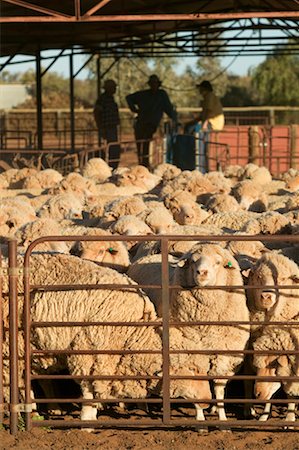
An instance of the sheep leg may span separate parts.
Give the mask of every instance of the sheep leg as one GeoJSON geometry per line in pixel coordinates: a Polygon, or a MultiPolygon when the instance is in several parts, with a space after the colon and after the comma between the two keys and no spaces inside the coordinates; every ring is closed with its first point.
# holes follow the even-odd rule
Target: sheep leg
{"type": "MultiPolygon", "coordinates": [[[[205,421],[205,417],[204,415],[203,408],[199,405],[201,404],[195,403],[196,413],[196,420],[199,421],[205,421]]],[[[206,427],[202,425],[198,425],[197,430],[199,433],[203,433],[207,432],[207,427],[206,427]]]]}
{"type": "MultiPolygon", "coordinates": [[[[295,414],[296,404],[292,402],[291,401],[288,405],[286,419],[285,419],[286,421],[295,422],[296,419],[295,414]]],[[[290,426],[286,426],[285,429],[294,429],[294,427],[290,426]]]]}
{"type": "MultiPolygon", "coordinates": [[[[226,413],[225,412],[224,403],[220,401],[220,402],[217,400],[223,400],[225,395],[225,389],[227,381],[228,380],[216,380],[218,379],[214,380],[214,387],[215,395],[217,402],[217,408],[219,420],[223,421],[227,421],[226,413]]],[[[231,431],[227,428],[226,428],[218,427],[223,431],[231,431]]]]}
{"type": "MultiPolygon", "coordinates": [[[[92,404],[84,403],[83,402],[81,412],[81,416],[80,416],[82,421],[92,421],[97,420],[97,404],[93,403],[92,404]]],[[[81,390],[83,390],[83,398],[86,399],[93,399],[93,393],[85,387],[86,388],[81,390]]],[[[84,431],[91,432],[95,430],[91,428],[84,428],[84,431]]]]}
{"type": "Polygon", "coordinates": [[[266,403],[264,409],[263,413],[262,414],[259,419],[259,421],[267,421],[269,417],[271,410],[271,403],[266,403]]]}

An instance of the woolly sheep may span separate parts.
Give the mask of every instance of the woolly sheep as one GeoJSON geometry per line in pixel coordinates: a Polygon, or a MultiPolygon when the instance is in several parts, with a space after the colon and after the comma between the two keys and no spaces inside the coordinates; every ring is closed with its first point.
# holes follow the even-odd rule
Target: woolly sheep
{"type": "Polygon", "coordinates": [[[58,183],[53,187],[51,187],[46,193],[53,194],[72,193],[76,195],[81,195],[79,196],[85,195],[87,196],[99,193],[94,181],[91,179],[84,178],[83,176],[78,173],[71,172],[58,183]]]}
{"type": "MultiPolygon", "coordinates": [[[[170,302],[172,315],[175,320],[184,321],[249,321],[249,312],[247,308],[245,293],[241,290],[228,290],[198,289],[196,287],[215,286],[242,286],[243,282],[239,266],[237,262],[229,252],[216,244],[199,244],[183,257],[174,269],[173,284],[187,289],[182,290],[172,289],[170,302]]],[[[217,349],[241,350],[245,349],[249,336],[249,330],[247,326],[210,326],[204,326],[184,327],[181,331],[193,341],[195,346],[208,350],[217,349]]],[[[224,397],[224,391],[227,380],[217,380],[217,376],[230,376],[234,374],[243,361],[243,355],[225,355],[217,353],[210,355],[210,367],[208,373],[214,377],[216,399],[220,401],[218,408],[220,420],[226,420],[224,405],[220,402],[224,397]]]]}
{"type": "MultiPolygon", "coordinates": [[[[111,225],[109,229],[112,233],[116,233],[120,235],[150,235],[154,233],[149,226],[145,224],[142,220],[137,217],[133,215],[126,215],[121,217],[111,225]]],[[[136,241],[126,241],[126,244],[129,251],[132,247],[136,245],[136,241]]]]}
{"type": "Polygon", "coordinates": [[[178,224],[183,225],[198,225],[205,221],[211,214],[200,206],[197,202],[191,201],[193,202],[188,202],[179,204],[176,209],[173,207],[173,215],[174,219],[178,224]]]}
{"type": "Polygon", "coordinates": [[[146,167],[139,165],[131,168],[116,176],[115,183],[118,186],[126,187],[129,186],[134,186],[139,187],[144,190],[144,192],[150,191],[158,185],[160,181],[160,177],[156,175],[150,173],[146,167]]]}
{"type": "Polygon", "coordinates": [[[241,229],[247,234],[255,235],[254,234],[285,234],[291,232],[291,226],[288,218],[281,214],[274,211],[261,214],[257,217],[246,222],[241,229]]]}
{"type": "Polygon", "coordinates": [[[262,256],[267,250],[264,244],[260,241],[231,241],[227,243],[226,249],[231,252],[238,262],[241,269],[245,271],[251,268],[262,256]]]}
{"type": "Polygon", "coordinates": [[[144,221],[151,229],[155,234],[170,234],[173,227],[174,227],[175,223],[172,216],[168,210],[162,205],[152,210],[145,210],[137,216],[144,221]]]}
{"type": "Polygon", "coordinates": [[[77,196],[73,193],[65,193],[63,194],[56,195],[48,199],[45,204],[37,211],[37,215],[42,218],[52,218],[58,220],[65,219],[82,218],[83,203],[83,199],[77,196]]]}
{"type": "Polygon", "coordinates": [[[17,189],[22,188],[23,180],[30,176],[36,174],[37,170],[33,168],[29,168],[25,167],[26,168],[18,169],[10,169],[2,173],[2,176],[6,179],[9,184],[9,188],[12,189],[17,189]]]}
{"type": "Polygon", "coordinates": [[[256,213],[249,211],[237,211],[235,212],[215,213],[207,218],[202,224],[208,227],[212,225],[225,230],[233,230],[238,231],[251,219],[258,217],[258,213],[256,213]]]}
{"type": "Polygon", "coordinates": [[[214,195],[210,197],[205,205],[207,209],[208,209],[214,212],[212,213],[227,212],[233,212],[240,211],[240,206],[236,199],[232,196],[228,194],[214,194],[214,195]]]}
{"type": "Polygon", "coordinates": [[[114,221],[125,215],[134,215],[136,216],[141,213],[147,209],[146,205],[141,198],[133,196],[129,196],[114,200],[111,202],[105,205],[105,209],[103,214],[101,218],[101,225],[107,226],[111,225],[114,221]]]}
{"type": "Polygon", "coordinates": [[[236,199],[239,203],[242,209],[257,212],[262,212],[266,211],[268,204],[268,199],[267,195],[263,192],[261,187],[252,180],[246,180],[238,183],[232,188],[231,193],[236,199]]]}
{"type": "MultiPolygon", "coordinates": [[[[36,292],[32,299],[31,316],[33,321],[102,322],[132,322],[156,321],[156,317],[152,303],[141,291],[132,288],[133,281],[111,269],[99,267],[93,263],[65,255],[41,255],[32,257],[34,272],[39,274],[33,282],[41,284],[49,280],[47,274],[52,274],[51,281],[55,284],[121,284],[129,287],[123,289],[81,290],[75,296],[73,291],[53,292],[36,292]]],[[[161,338],[153,327],[133,327],[129,326],[117,327],[110,326],[102,327],[74,327],[36,328],[33,334],[32,343],[36,349],[42,350],[47,349],[64,350],[80,348],[87,346],[92,349],[143,349],[149,347],[161,351],[161,338]]],[[[129,356],[113,355],[72,355],[67,357],[67,365],[71,375],[90,375],[91,373],[129,375],[133,373],[146,373],[153,375],[161,371],[161,359],[154,355],[133,355],[129,356]]],[[[109,398],[117,396],[140,398],[146,397],[151,387],[146,380],[135,381],[130,380],[115,381],[95,380],[94,382],[84,381],[80,383],[84,398],[109,398]]],[[[171,395],[189,398],[211,398],[207,380],[201,383],[180,380],[171,382],[171,395]]],[[[200,357],[200,363],[195,365],[197,358],[181,355],[170,360],[174,367],[170,372],[189,375],[206,374],[207,361],[200,357]]],[[[177,329],[171,336],[171,348],[190,348],[187,341],[177,329]]],[[[96,408],[82,406],[81,420],[96,420],[96,408]]],[[[61,361],[53,357],[51,372],[61,367],[61,361]]],[[[202,405],[197,405],[197,418],[202,419],[202,405]]],[[[41,360],[41,364],[45,363],[44,370],[48,369],[48,360],[41,360]]],[[[153,380],[153,388],[160,380],[153,380]]]]}
{"type": "Polygon", "coordinates": [[[103,159],[99,158],[92,158],[87,161],[82,170],[82,175],[86,178],[91,178],[97,183],[101,183],[105,181],[110,177],[112,173],[112,169],[103,159]]]}
{"type": "MultiPolygon", "coordinates": [[[[118,270],[120,272],[125,272],[127,269],[130,263],[128,251],[126,245],[122,242],[116,241],[112,239],[111,241],[78,241],[72,246],[71,253],[83,259],[87,259],[96,262],[101,266],[108,267],[118,270]]],[[[90,228],[89,230],[82,234],[90,236],[113,236],[108,232],[99,228],[90,228]]]]}
{"type": "Polygon", "coordinates": [[[21,205],[21,202],[17,203],[5,204],[0,205],[0,236],[7,237],[13,237],[15,233],[19,228],[25,224],[30,222],[36,219],[35,213],[29,205],[24,203],[24,209],[21,205]]]}
{"type": "Polygon", "coordinates": [[[271,182],[272,181],[272,177],[269,171],[266,167],[262,166],[260,167],[252,163],[248,163],[244,168],[244,171],[240,178],[241,180],[248,179],[249,179],[260,185],[264,185],[271,182]]]}
{"type": "Polygon", "coordinates": [[[222,172],[214,171],[212,171],[205,174],[204,177],[210,181],[215,187],[219,193],[229,193],[232,187],[233,183],[229,178],[226,178],[222,172]]]}
{"type": "Polygon", "coordinates": [[[180,204],[185,203],[191,202],[196,200],[196,196],[193,195],[189,192],[187,192],[181,189],[168,193],[170,194],[165,195],[164,200],[163,198],[164,204],[172,213],[177,209],[180,204]]]}
{"type": "MultiPolygon", "coordinates": [[[[299,366],[298,355],[292,354],[292,351],[298,350],[299,344],[299,333],[298,322],[296,319],[293,325],[276,327],[265,327],[260,335],[253,344],[254,351],[283,351],[287,353],[283,354],[267,354],[255,354],[253,358],[253,363],[257,371],[257,376],[272,377],[277,377],[278,381],[256,380],[254,390],[257,398],[263,400],[270,400],[273,395],[281,386],[290,399],[287,410],[286,421],[295,422],[295,410],[296,404],[291,402],[291,398],[299,396],[299,382],[289,380],[280,381],[278,377],[296,376],[297,378],[299,374],[298,369],[299,366]]],[[[264,411],[259,420],[264,421],[268,419],[271,408],[271,403],[267,403],[264,411]]]]}
{"type": "Polygon", "coordinates": [[[38,172],[23,180],[23,184],[22,187],[24,189],[47,189],[53,187],[63,179],[63,176],[57,171],[53,169],[45,169],[45,170],[38,172]]]}
{"type": "Polygon", "coordinates": [[[181,169],[177,167],[174,165],[167,163],[162,163],[157,166],[154,171],[154,174],[161,178],[163,182],[167,182],[178,176],[181,172],[181,169]]]}
{"type": "MultiPolygon", "coordinates": [[[[32,242],[36,239],[43,236],[60,236],[62,233],[62,229],[59,223],[54,220],[49,218],[43,219],[39,218],[34,221],[29,223],[22,227],[17,231],[16,236],[21,246],[25,248],[32,242]]],[[[53,251],[63,253],[68,253],[68,247],[66,243],[61,241],[57,241],[49,242],[45,242],[37,245],[34,250],[37,251],[53,251]]]]}
{"type": "Polygon", "coordinates": [[[213,193],[217,190],[213,184],[198,171],[182,171],[181,174],[169,182],[161,189],[160,196],[164,197],[169,194],[176,190],[184,190],[190,193],[198,199],[198,197],[204,194],[209,193],[213,193]]]}
{"type": "Polygon", "coordinates": [[[287,201],[285,206],[287,211],[297,210],[299,207],[299,192],[295,192],[292,196],[289,197],[287,201]]]}

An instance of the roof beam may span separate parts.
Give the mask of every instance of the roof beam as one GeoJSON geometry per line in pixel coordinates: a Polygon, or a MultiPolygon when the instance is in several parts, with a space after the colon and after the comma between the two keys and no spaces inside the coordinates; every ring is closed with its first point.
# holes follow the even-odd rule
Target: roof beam
{"type": "MultiPolygon", "coordinates": [[[[55,12],[51,12],[51,10],[42,11],[53,16],[46,16],[4,16],[0,17],[0,23],[35,22],[135,22],[146,21],[150,22],[161,21],[191,21],[195,22],[199,21],[216,20],[230,20],[246,18],[299,18],[299,11],[271,11],[223,13],[208,13],[186,14],[145,14],[141,15],[137,14],[111,15],[101,15],[85,16],[78,18],[75,16],[69,16],[55,12]]],[[[22,3],[28,4],[19,0],[1,0],[12,3],[22,3]]]]}
{"type": "Polygon", "coordinates": [[[69,18],[72,17],[66,14],[55,11],[48,8],[44,8],[37,5],[32,4],[26,1],[20,0],[1,0],[4,2],[13,4],[17,6],[23,7],[23,8],[31,10],[42,13],[59,18],[69,18]]]}
{"type": "Polygon", "coordinates": [[[110,0],[102,0],[96,5],[92,8],[87,11],[83,16],[83,18],[89,17],[102,8],[108,3],[112,1],[110,0]]]}

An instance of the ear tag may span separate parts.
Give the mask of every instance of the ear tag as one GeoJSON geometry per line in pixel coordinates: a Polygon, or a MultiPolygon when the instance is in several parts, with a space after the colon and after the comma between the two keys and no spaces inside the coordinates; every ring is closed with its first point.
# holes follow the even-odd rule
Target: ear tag
{"type": "Polygon", "coordinates": [[[113,255],[117,253],[118,252],[111,247],[110,246],[107,250],[109,253],[113,255]]]}
{"type": "Polygon", "coordinates": [[[232,263],[233,262],[228,261],[227,266],[227,267],[231,268],[233,266],[232,263]]]}

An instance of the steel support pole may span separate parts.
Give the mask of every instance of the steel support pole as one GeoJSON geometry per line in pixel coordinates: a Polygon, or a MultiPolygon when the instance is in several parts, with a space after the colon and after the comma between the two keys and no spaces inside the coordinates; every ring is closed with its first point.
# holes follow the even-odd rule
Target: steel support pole
{"type": "Polygon", "coordinates": [[[9,353],[10,367],[10,432],[12,435],[16,435],[18,428],[19,397],[18,374],[18,303],[18,285],[17,287],[18,279],[17,256],[17,240],[11,240],[8,245],[9,253],[9,267],[8,271],[9,279],[9,347],[10,355],[9,353]]]}
{"type": "Polygon", "coordinates": [[[170,311],[169,304],[169,278],[168,255],[168,240],[163,238],[161,240],[162,260],[161,265],[162,275],[161,273],[162,286],[162,315],[163,319],[162,338],[162,353],[163,361],[162,365],[163,371],[163,424],[168,425],[170,422],[171,415],[170,402],[170,362],[169,349],[170,351],[169,334],[170,311]]]}
{"type": "Polygon", "coordinates": [[[96,65],[97,83],[97,97],[99,97],[101,93],[101,58],[99,54],[96,60],[96,65]]]}
{"type": "Polygon", "coordinates": [[[69,59],[69,64],[70,84],[70,135],[71,149],[71,153],[75,153],[75,122],[74,101],[74,75],[73,58],[73,54],[70,54],[69,59]]]}
{"type": "Polygon", "coordinates": [[[42,85],[41,62],[41,57],[40,52],[39,50],[36,54],[36,87],[37,109],[37,142],[38,150],[43,150],[43,129],[42,106],[42,85]]]}

